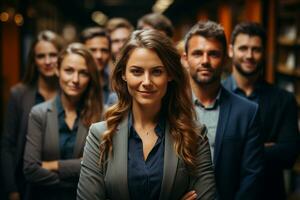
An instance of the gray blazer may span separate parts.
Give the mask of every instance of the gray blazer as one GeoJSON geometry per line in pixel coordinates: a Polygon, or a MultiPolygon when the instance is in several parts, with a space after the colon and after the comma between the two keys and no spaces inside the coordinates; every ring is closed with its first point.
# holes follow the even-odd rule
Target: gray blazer
{"type": "MultiPolygon", "coordinates": [[[[80,164],[86,137],[88,132],[87,128],[79,121],[74,150],[73,159],[60,160],[59,137],[58,117],[55,100],[54,99],[33,107],[29,116],[27,140],[26,143],[24,157],[24,173],[26,178],[32,185],[46,188],[76,188],[80,170],[80,164]],[[59,163],[59,168],[57,172],[50,171],[42,168],[41,165],[42,161],[52,161],[57,159],[59,163]]],[[[42,195],[46,196],[47,194],[42,195]]]]}
{"type": "MultiPolygon", "coordinates": [[[[101,134],[106,130],[106,122],[102,122],[91,125],[84,152],[80,176],[77,192],[77,199],[92,200],[103,200],[107,199],[116,200],[130,200],[127,179],[128,139],[128,121],[127,117],[119,126],[118,129],[113,138],[113,154],[111,158],[109,158],[107,163],[103,164],[99,164],[99,146],[101,134]]],[[[184,163],[176,154],[174,150],[172,137],[169,133],[168,123],[166,127],[165,142],[164,165],[162,185],[159,200],[179,199],[187,192],[193,189],[197,191],[198,199],[205,200],[214,199],[216,190],[215,189],[214,175],[212,165],[210,154],[210,151],[207,139],[199,145],[197,150],[198,162],[195,174],[191,177],[184,163]]],[[[202,127],[202,134],[206,135],[206,129],[202,127]]]]}

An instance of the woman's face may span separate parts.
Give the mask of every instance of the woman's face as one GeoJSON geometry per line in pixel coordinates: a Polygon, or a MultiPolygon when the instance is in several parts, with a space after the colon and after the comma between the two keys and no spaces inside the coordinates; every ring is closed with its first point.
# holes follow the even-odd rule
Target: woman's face
{"type": "Polygon", "coordinates": [[[62,91],[65,96],[69,97],[74,98],[78,101],[87,88],[90,81],[90,77],[87,65],[85,59],[81,56],[77,54],[67,54],[63,59],[59,69],[57,70],[57,74],[59,78],[59,83],[62,91]]]}
{"type": "Polygon", "coordinates": [[[39,72],[42,76],[47,77],[51,77],[55,75],[55,69],[57,65],[58,55],[58,51],[56,47],[50,42],[46,41],[39,41],[36,45],[34,50],[35,52],[35,62],[37,66],[39,72]]]}
{"type": "Polygon", "coordinates": [[[135,48],[129,58],[126,67],[125,73],[123,76],[123,80],[127,82],[127,87],[130,95],[132,96],[133,104],[138,104],[142,106],[151,106],[160,105],[162,100],[166,93],[168,83],[171,79],[167,72],[165,67],[160,59],[156,53],[152,50],[144,48],[135,48]]]}

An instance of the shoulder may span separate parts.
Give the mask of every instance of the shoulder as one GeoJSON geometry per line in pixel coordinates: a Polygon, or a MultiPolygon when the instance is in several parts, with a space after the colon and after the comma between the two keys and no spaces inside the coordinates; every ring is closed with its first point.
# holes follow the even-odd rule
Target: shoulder
{"type": "Polygon", "coordinates": [[[295,102],[295,98],[294,94],[277,86],[277,85],[266,83],[268,82],[263,82],[261,88],[262,86],[262,91],[261,95],[263,95],[269,98],[270,100],[271,98],[273,102],[277,102],[281,104],[288,102],[295,102]]]}
{"type": "Polygon", "coordinates": [[[224,88],[223,87],[222,93],[224,101],[227,101],[231,103],[232,108],[237,108],[237,109],[242,111],[249,110],[255,111],[258,110],[258,104],[247,99],[239,96],[231,92],[224,88]]]}
{"type": "Polygon", "coordinates": [[[106,121],[100,121],[102,122],[94,123],[90,126],[89,134],[89,138],[94,139],[95,139],[99,140],[101,136],[107,129],[107,125],[106,121]]]}
{"type": "Polygon", "coordinates": [[[16,96],[20,96],[20,97],[24,95],[24,94],[35,90],[35,88],[24,84],[23,83],[19,83],[15,85],[11,88],[11,90],[10,91],[12,95],[16,96]]]}
{"type": "Polygon", "coordinates": [[[54,106],[55,100],[56,99],[53,99],[46,101],[42,103],[36,105],[32,107],[30,114],[33,115],[40,115],[47,112],[48,110],[52,110],[54,106]]]}

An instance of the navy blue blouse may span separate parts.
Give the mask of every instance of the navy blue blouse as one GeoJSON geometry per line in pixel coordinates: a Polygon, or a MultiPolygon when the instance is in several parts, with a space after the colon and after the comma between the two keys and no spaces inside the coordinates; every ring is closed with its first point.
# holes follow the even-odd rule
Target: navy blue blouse
{"type": "Polygon", "coordinates": [[[159,199],[162,181],[163,174],[164,156],[164,147],[165,119],[161,116],[157,125],[155,128],[155,133],[157,134],[158,138],[153,148],[149,154],[146,160],[144,160],[143,149],[143,144],[141,139],[135,130],[133,124],[132,114],[129,114],[129,121],[128,126],[129,130],[128,147],[128,188],[129,186],[130,199],[134,200],[138,200],[142,199],[147,200],[155,200],[159,199]]]}
{"type": "Polygon", "coordinates": [[[60,157],[63,161],[65,159],[69,159],[73,158],[73,152],[76,140],[76,138],[78,127],[78,122],[79,118],[78,115],[72,128],[70,129],[66,123],[65,120],[65,112],[61,102],[61,98],[59,94],[56,98],[56,104],[58,113],[59,137],[60,157]]]}

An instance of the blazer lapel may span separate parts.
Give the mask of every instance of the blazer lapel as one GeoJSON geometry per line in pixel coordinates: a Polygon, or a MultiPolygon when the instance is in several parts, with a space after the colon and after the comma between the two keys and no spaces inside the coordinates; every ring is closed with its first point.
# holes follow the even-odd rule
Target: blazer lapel
{"type": "Polygon", "coordinates": [[[76,158],[81,157],[82,149],[84,146],[86,138],[88,131],[86,127],[82,124],[81,120],[79,120],[77,133],[76,137],[75,148],[74,146],[73,157],[76,158]]]}
{"type": "Polygon", "coordinates": [[[220,110],[218,122],[217,127],[215,142],[215,144],[214,157],[213,162],[215,166],[218,159],[218,158],[222,144],[224,134],[226,127],[228,123],[228,119],[230,118],[229,113],[230,115],[231,105],[230,101],[228,101],[228,95],[226,90],[222,88],[220,100],[220,110]]]}
{"type": "Polygon", "coordinates": [[[55,103],[55,97],[52,101],[51,99],[50,105],[48,109],[48,113],[47,120],[46,125],[47,123],[47,129],[45,135],[45,140],[46,142],[44,144],[46,150],[47,148],[51,149],[51,155],[49,159],[54,158],[52,159],[56,159],[60,158],[59,138],[58,118],[58,115],[55,103]]]}
{"type": "Polygon", "coordinates": [[[128,181],[127,176],[128,162],[128,118],[126,117],[121,123],[118,128],[118,129],[113,138],[113,156],[109,159],[108,164],[107,170],[109,174],[106,179],[110,179],[110,181],[111,185],[109,186],[114,188],[114,191],[119,191],[113,194],[112,195],[117,198],[111,198],[113,199],[117,199],[121,196],[123,200],[129,200],[128,181]]]}
{"type": "Polygon", "coordinates": [[[176,173],[178,161],[178,158],[174,150],[174,148],[173,143],[174,145],[173,139],[170,133],[169,132],[169,126],[167,122],[166,126],[165,135],[165,144],[164,159],[164,163],[163,176],[161,189],[160,196],[159,200],[166,200],[170,198],[170,195],[172,191],[172,188],[176,173]]]}

